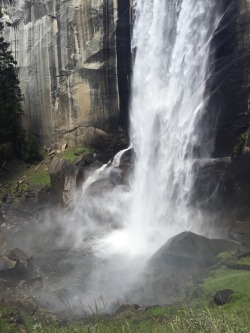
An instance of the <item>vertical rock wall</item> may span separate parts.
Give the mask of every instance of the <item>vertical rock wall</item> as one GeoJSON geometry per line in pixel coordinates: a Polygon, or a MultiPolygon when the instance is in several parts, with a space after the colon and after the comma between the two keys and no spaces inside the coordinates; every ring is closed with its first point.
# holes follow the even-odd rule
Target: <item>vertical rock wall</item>
{"type": "Polygon", "coordinates": [[[217,157],[231,156],[233,152],[234,147],[237,143],[241,134],[249,130],[249,105],[250,83],[250,0],[224,0],[224,7],[225,13],[214,39],[215,50],[215,70],[211,79],[212,83],[212,89],[210,89],[212,96],[209,107],[214,110],[214,115],[217,119],[217,126],[215,136],[215,145],[214,156],[217,157]]]}
{"type": "MultiPolygon", "coordinates": [[[[117,59],[116,44],[118,39],[117,32],[118,8],[117,0],[24,0],[0,0],[4,16],[1,18],[6,22],[5,33],[5,38],[11,43],[11,47],[18,63],[18,71],[22,90],[25,96],[24,109],[24,125],[39,137],[40,142],[47,145],[66,142],[70,145],[74,145],[103,142],[108,141],[119,124],[120,118],[120,103],[117,73],[117,59]]],[[[129,31],[129,21],[126,27],[129,31]]]]}

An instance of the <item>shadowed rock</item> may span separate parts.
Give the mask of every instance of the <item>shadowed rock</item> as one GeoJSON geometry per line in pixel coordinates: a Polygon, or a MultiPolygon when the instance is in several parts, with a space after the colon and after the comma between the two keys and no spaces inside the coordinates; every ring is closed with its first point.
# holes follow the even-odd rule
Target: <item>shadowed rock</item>
{"type": "Polygon", "coordinates": [[[233,290],[228,289],[224,289],[224,290],[219,291],[215,294],[213,298],[216,305],[220,306],[226,304],[230,302],[230,297],[233,293],[233,290]]]}

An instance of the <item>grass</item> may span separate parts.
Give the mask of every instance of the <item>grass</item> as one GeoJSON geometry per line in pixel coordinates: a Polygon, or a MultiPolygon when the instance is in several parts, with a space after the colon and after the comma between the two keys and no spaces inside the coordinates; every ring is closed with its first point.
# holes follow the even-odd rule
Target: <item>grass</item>
{"type": "Polygon", "coordinates": [[[81,323],[52,326],[47,326],[36,324],[33,325],[33,332],[44,333],[133,333],[224,333],[249,333],[250,324],[249,317],[242,308],[235,308],[235,311],[228,311],[218,307],[210,308],[206,307],[193,306],[187,307],[167,308],[161,307],[142,313],[128,311],[116,316],[94,316],[81,323]],[[239,317],[239,312],[242,315],[239,317]]]}
{"type": "Polygon", "coordinates": [[[35,172],[29,176],[29,180],[34,184],[38,186],[50,185],[50,177],[49,172],[45,170],[46,171],[35,172]]]}
{"type": "Polygon", "coordinates": [[[225,289],[230,289],[234,291],[232,298],[240,300],[240,303],[250,302],[250,271],[240,270],[235,270],[224,268],[222,267],[214,272],[213,275],[204,280],[201,286],[204,292],[207,296],[214,295],[217,291],[225,289]]]}
{"type": "Polygon", "coordinates": [[[74,162],[80,154],[81,155],[86,155],[90,153],[91,153],[91,149],[87,147],[74,147],[76,148],[68,149],[66,151],[59,154],[58,155],[59,158],[72,162],[74,162]]]}
{"type": "MultiPolygon", "coordinates": [[[[100,315],[97,308],[96,313],[88,317],[83,317],[81,321],[66,323],[57,322],[52,325],[47,324],[47,321],[40,321],[34,318],[27,318],[27,315],[19,313],[19,317],[27,332],[38,333],[250,333],[250,272],[245,270],[232,270],[223,266],[211,272],[213,273],[199,285],[204,290],[205,298],[201,300],[197,300],[177,306],[169,307],[153,307],[147,310],[141,309],[136,311],[128,310],[117,315],[100,315]],[[216,306],[212,300],[214,295],[217,291],[224,289],[231,289],[235,291],[231,302],[223,306],[216,306]]],[[[9,333],[19,332],[18,326],[8,320],[8,314],[4,316],[0,310],[0,332],[9,333]]],[[[250,258],[242,258],[239,262],[249,264],[250,258]]]]}

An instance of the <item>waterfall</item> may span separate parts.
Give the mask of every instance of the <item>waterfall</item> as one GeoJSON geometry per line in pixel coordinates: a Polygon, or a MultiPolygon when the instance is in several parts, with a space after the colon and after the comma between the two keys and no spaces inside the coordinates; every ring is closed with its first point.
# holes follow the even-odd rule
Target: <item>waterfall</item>
{"type": "Polygon", "coordinates": [[[209,75],[209,60],[211,39],[220,20],[217,1],[207,0],[137,0],[134,4],[135,18],[133,40],[135,59],[133,74],[130,117],[131,131],[131,144],[135,152],[135,171],[131,180],[130,205],[124,216],[125,221],[124,228],[110,233],[104,241],[116,251],[127,253],[131,251],[142,254],[154,252],[169,238],[175,234],[184,230],[192,230],[200,232],[202,225],[202,217],[199,211],[191,207],[190,202],[193,180],[193,167],[195,159],[210,156],[212,145],[204,143],[203,134],[207,129],[201,128],[201,120],[204,114],[206,104],[205,95],[206,81],[209,75]]]}
{"type": "MultiPolygon", "coordinates": [[[[206,134],[213,125],[203,122],[206,109],[206,83],[209,77],[210,67],[211,41],[221,18],[219,1],[214,0],[135,0],[134,5],[134,18],[133,45],[134,61],[130,115],[130,130],[131,146],[135,156],[134,170],[130,176],[128,185],[122,184],[119,165],[126,150],[117,154],[112,163],[101,166],[95,171],[90,170],[81,190],[77,192],[74,201],[68,210],[61,214],[58,220],[63,229],[62,243],[73,250],[84,247],[91,250],[88,263],[80,264],[69,276],[64,287],[76,285],[75,300],[82,295],[85,301],[92,301],[101,294],[105,296],[105,301],[111,301],[131,290],[137,282],[146,262],[155,251],[172,236],[185,230],[201,231],[204,219],[198,209],[193,208],[190,199],[194,178],[194,164],[197,159],[207,157],[211,154],[212,140],[205,142],[206,134]],[[82,274],[88,275],[88,279],[77,281],[82,274]]],[[[56,225],[55,220],[48,225],[56,225]]]]}

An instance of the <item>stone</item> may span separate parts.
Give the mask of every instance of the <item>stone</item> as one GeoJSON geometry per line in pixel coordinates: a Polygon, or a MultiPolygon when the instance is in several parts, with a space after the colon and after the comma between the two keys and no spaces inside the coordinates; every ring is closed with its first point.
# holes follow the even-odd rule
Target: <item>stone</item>
{"type": "Polygon", "coordinates": [[[81,155],[79,156],[78,156],[76,160],[75,160],[73,164],[78,166],[80,167],[84,167],[86,162],[86,160],[85,155],[81,155]]]}
{"type": "Polygon", "coordinates": [[[54,157],[49,170],[51,182],[50,197],[51,202],[58,205],[67,206],[72,201],[75,189],[81,180],[82,180],[83,176],[82,170],[77,166],[73,164],[68,161],[61,159],[57,157],[54,157]]]}
{"type": "Polygon", "coordinates": [[[88,188],[86,192],[87,194],[92,195],[97,195],[103,193],[103,192],[112,190],[114,187],[114,186],[113,182],[109,179],[101,179],[92,183],[88,188]]]}
{"type": "Polygon", "coordinates": [[[185,263],[188,265],[209,266],[213,265],[217,260],[217,255],[222,252],[227,251],[235,250],[239,248],[240,244],[236,242],[228,240],[220,239],[210,239],[203,236],[198,235],[191,232],[184,232],[177,235],[168,240],[166,244],[161,247],[151,258],[149,261],[149,263],[161,270],[165,266],[169,264],[178,266],[178,260],[181,264],[185,263]]]}
{"type": "Polygon", "coordinates": [[[229,236],[233,239],[242,243],[243,245],[250,246],[250,222],[248,221],[235,221],[233,225],[229,230],[229,236]]]}
{"type": "Polygon", "coordinates": [[[111,0],[81,1],[77,0],[67,1],[52,0],[40,1],[27,1],[19,0],[12,2],[5,0],[0,3],[7,16],[2,20],[7,23],[4,30],[4,36],[11,44],[11,48],[16,57],[21,88],[24,95],[24,125],[40,138],[43,144],[49,146],[56,142],[60,148],[67,140],[68,146],[75,146],[87,144],[102,144],[108,138],[109,144],[119,123],[126,124],[125,118],[128,118],[128,93],[131,58],[130,37],[130,0],[115,1],[111,0]],[[15,30],[15,39],[12,37],[15,30]],[[120,76],[118,80],[117,71],[120,76]]]}
{"type": "Polygon", "coordinates": [[[10,259],[17,262],[24,261],[24,260],[28,262],[31,262],[32,261],[32,257],[31,255],[27,255],[24,251],[18,248],[14,248],[16,249],[11,250],[9,256],[8,254],[9,259],[10,259]]]}
{"type": "Polygon", "coordinates": [[[7,240],[6,235],[2,232],[0,232],[0,248],[3,249],[7,243],[7,240]]]}
{"type": "MultiPolygon", "coordinates": [[[[211,269],[219,260],[217,257],[219,253],[227,251],[237,250],[241,247],[240,243],[234,241],[221,239],[211,239],[189,232],[183,232],[169,239],[148,261],[145,270],[143,288],[146,292],[145,297],[153,300],[158,303],[171,305],[178,302],[179,293],[186,288],[188,284],[195,285],[200,283],[209,273],[211,269]]],[[[192,288],[189,292],[189,296],[192,297],[192,288]]]]}
{"type": "Polygon", "coordinates": [[[0,256],[0,272],[12,270],[14,270],[14,267],[15,269],[17,263],[4,256],[0,256]]]}
{"type": "Polygon", "coordinates": [[[139,305],[130,303],[123,303],[125,304],[121,304],[117,310],[116,309],[115,315],[119,314],[123,312],[130,311],[134,312],[135,311],[139,311],[137,310],[141,307],[139,305]]]}
{"type": "Polygon", "coordinates": [[[65,151],[67,147],[67,143],[64,143],[61,148],[61,151],[65,151]]]}
{"type": "Polygon", "coordinates": [[[216,305],[221,306],[230,302],[230,298],[234,291],[229,289],[225,289],[217,292],[216,293],[213,298],[216,305]]]}

